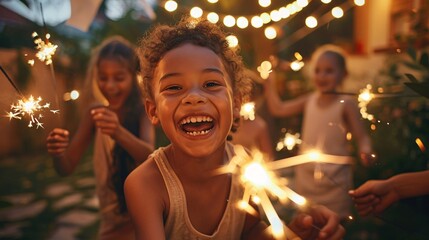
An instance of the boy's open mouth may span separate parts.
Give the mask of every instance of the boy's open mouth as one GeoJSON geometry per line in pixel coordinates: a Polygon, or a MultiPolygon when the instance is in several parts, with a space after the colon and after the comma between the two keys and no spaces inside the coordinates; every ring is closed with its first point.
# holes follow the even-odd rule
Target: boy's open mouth
{"type": "Polygon", "coordinates": [[[186,134],[194,136],[203,135],[209,133],[211,129],[213,129],[214,125],[213,120],[210,116],[196,115],[194,116],[190,116],[186,117],[180,121],[180,127],[186,134]]]}

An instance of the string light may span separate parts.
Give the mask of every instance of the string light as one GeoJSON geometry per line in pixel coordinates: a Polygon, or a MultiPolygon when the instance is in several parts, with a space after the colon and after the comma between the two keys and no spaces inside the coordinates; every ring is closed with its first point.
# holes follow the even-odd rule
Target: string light
{"type": "Polygon", "coordinates": [[[224,17],[223,21],[224,25],[228,27],[232,27],[234,26],[236,22],[235,18],[232,15],[228,15],[224,17]]]}
{"type": "Polygon", "coordinates": [[[271,5],[271,0],[258,0],[259,5],[262,7],[267,7],[271,5]]]}
{"type": "Polygon", "coordinates": [[[275,28],[271,26],[270,26],[266,28],[264,32],[264,33],[266,37],[267,38],[271,40],[276,38],[277,36],[277,32],[275,28]]]}
{"type": "Polygon", "coordinates": [[[354,0],[355,5],[359,6],[363,6],[365,4],[365,0],[354,0]]]}
{"type": "Polygon", "coordinates": [[[219,21],[219,16],[218,14],[214,12],[210,12],[207,16],[207,20],[210,21],[210,22],[215,24],[216,23],[219,21]]]}
{"type": "Polygon", "coordinates": [[[242,29],[246,28],[249,24],[249,21],[247,20],[248,19],[242,16],[241,16],[237,19],[236,23],[238,27],[242,29]]]}
{"type": "Polygon", "coordinates": [[[306,26],[310,28],[314,28],[316,27],[318,23],[317,19],[314,16],[310,16],[306,18],[305,22],[306,26]]]}
{"type": "Polygon", "coordinates": [[[200,18],[203,14],[203,10],[201,8],[197,7],[193,7],[190,11],[190,15],[194,18],[200,18]]]}
{"type": "Polygon", "coordinates": [[[234,48],[237,47],[239,42],[237,37],[234,35],[230,35],[226,37],[226,39],[228,42],[230,48],[234,48]]]}
{"type": "Polygon", "coordinates": [[[343,17],[344,13],[343,9],[340,7],[334,7],[331,11],[332,14],[335,18],[339,18],[343,17]]]}
{"type": "MultiPolygon", "coordinates": [[[[309,5],[309,0],[296,0],[288,4],[275,9],[273,9],[269,12],[263,12],[259,14],[243,16],[235,16],[226,14],[225,16],[230,16],[234,18],[234,20],[239,18],[243,19],[244,18],[251,23],[250,25],[255,28],[259,28],[268,23],[273,22],[277,22],[283,19],[286,19],[295,14],[301,11],[301,10],[309,5]],[[261,25],[261,21],[258,17],[262,19],[263,23],[261,25]]],[[[177,10],[178,6],[177,2],[173,0],[169,0],[164,3],[164,8],[169,12],[173,12],[177,10]]],[[[224,14],[212,13],[210,17],[212,23],[217,23],[219,19],[224,14]],[[213,14],[217,14],[219,16],[216,18],[213,14]]],[[[204,16],[204,10],[198,7],[196,8],[198,9],[196,13],[191,13],[191,17],[192,16],[196,18],[204,16]]],[[[342,9],[335,8],[335,17],[339,18],[343,16],[344,10],[341,12],[342,9]]],[[[265,6],[267,7],[271,5],[271,0],[261,0],[258,2],[262,2],[261,6],[265,6]]],[[[247,28],[249,24],[244,24],[246,20],[240,20],[241,24],[237,24],[237,27],[242,28],[242,29],[247,28]]],[[[313,17],[310,24],[311,28],[314,28],[318,25],[316,17],[313,17]]],[[[354,0],[355,6],[362,6],[365,4],[365,0],[354,0]]],[[[320,0],[324,3],[327,4],[331,2],[330,0],[320,0]]],[[[219,1],[216,0],[206,0],[211,3],[215,3],[219,1]]],[[[226,27],[233,27],[236,23],[233,26],[228,20],[227,24],[230,24],[226,27]]],[[[207,13],[207,19],[209,16],[207,13]]]]}
{"type": "Polygon", "coordinates": [[[177,2],[170,0],[166,2],[165,1],[164,7],[168,12],[172,12],[176,10],[177,10],[178,5],[177,2]]]}

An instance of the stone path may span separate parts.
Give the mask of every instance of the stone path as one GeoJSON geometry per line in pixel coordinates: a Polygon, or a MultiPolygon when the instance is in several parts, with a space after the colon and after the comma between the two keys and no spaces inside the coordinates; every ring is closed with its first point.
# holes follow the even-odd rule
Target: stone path
{"type": "Polygon", "coordinates": [[[28,157],[0,159],[0,239],[32,239],[63,240],[94,239],[98,224],[98,201],[94,195],[95,183],[92,173],[92,163],[87,159],[83,160],[76,171],[69,177],[59,177],[53,170],[51,160],[45,155],[33,157],[28,157]]]}

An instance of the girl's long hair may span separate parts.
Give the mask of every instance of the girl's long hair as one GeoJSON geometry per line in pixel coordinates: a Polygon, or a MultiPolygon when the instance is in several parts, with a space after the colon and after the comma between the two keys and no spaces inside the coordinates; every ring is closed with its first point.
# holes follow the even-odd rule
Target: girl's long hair
{"type": "MultiPolygon", "coordinates": [[[[109,103],[98,88],[97,79],[97,71],[100,61],[106,59],[117,61],[127,68],[132,73],[133,79],[133,85],[130,93],[120,110],[119,117],[121,125],[134,135],[139,137],[140,131],[140,121],[145,114],[143,102],[143,98],[140,85],[138,78],[140,71],[139,61],[134,48],[129,42],[121,37],[115,36],[107,39],[100,44],[93,52],[87,77],[90,79],[90,85],[87,86],[91,92],[89,102],[95,101],[105,105],[109,103]]],[[[113,162],[109,169],[110,182],[109,186],[113,189],[117,196],[119,208],[119,213],[123,214],[127,212],[123,185],[126,178],[131,171],[136,168],[137,164],[130,154],[123,148],[119,144],[115,143],[112,153],[113,162]]]]}

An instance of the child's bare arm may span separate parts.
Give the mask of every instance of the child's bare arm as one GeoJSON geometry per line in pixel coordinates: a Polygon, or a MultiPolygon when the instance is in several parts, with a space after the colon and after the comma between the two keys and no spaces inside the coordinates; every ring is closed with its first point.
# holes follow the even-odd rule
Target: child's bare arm
{"type": "Polygon", "coordinates": [[[134,225],[136,233],[136,239],[140,240],[149,239],[165,239],[165,236],[163,220],[163,215],[165,208],[165,202],[163,198],[163,192],[167,191],[163,185],[162,177],[158,170],[154,161],[149,158],[147,161],[135,169],[127,178],[125,182],[124,189],[128,211],[134,225]]]}
{"type": "Polygon", "coordinates": [[[79,124],[78,128],[71,141],[69,139],[70,135],[68,131],[64,129],[57,128],[51,131],[48,136],[46,142],[48,151],[53,158],[55,168],[58,174],[65,176],[71,174],[74,170],[79,162],[90,143],[93,136],[93,126],[89,110],[86,111],[79,124]]]}

